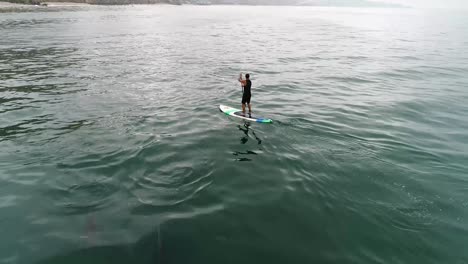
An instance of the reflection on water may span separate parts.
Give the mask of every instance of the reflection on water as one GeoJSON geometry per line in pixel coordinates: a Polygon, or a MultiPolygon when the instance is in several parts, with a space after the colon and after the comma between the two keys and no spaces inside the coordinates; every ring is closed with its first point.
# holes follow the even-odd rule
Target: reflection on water
{"type": "Polygon", "coordinates": [[[240,140],[242,144],[246,144],[248,142],[250,135],[249,137],[249,133],[250,131],[252,136],[257,142],[259,146],[262,142],[262,140],[258,137],[257,136],[255,132],[251,127],[251,123],[245,120],[243,126],[239,125],[238,124],[238,129],[241,131],[243,131],[244,135],[240,140]]]}
{"type": "MultiPolygon", "coordinates": [[[[257,145],[261,145],[262,141],[257,135],[255,132],[255,130],[251,127],[251,123],[248,121],[243,121],[243,125],[239,125],[237,126],[239,130],[243,132],[243,136],[239,139],[242,145],[246,145],[248,143],[249,139],[253,139],[255,140],[257,145]]],[[[248,157],[251,155],[258,155],[258,153],[254,151],[250,150],[247,150],[243,151],[237,151],[233,152],[233,155],[236,156],[236,161],[252,161],[252,159],[248,157]]]]}

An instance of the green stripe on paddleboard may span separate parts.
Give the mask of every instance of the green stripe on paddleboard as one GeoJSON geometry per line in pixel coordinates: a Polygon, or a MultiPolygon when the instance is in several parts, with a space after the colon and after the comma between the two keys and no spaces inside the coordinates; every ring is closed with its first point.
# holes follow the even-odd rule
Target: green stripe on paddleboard
{"type": "Polygon", "coordinates": [[[225,114],[229,115],[240,110],[235,109],[230,109],[232,110],[227,110],[226,109],[225,114]]]}

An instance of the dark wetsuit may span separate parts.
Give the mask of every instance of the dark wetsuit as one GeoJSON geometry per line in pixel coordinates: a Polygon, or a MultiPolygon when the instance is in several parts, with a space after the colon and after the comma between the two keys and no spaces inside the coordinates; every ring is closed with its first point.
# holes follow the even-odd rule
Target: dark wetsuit
{"type": "Polygon", "coordinates": [[[251,82],[250,80],[246,80],[246,83],[244,87],[243,88],[242,104],[248,103],[249,104],[250,104],[251,94],[251,82]]]}

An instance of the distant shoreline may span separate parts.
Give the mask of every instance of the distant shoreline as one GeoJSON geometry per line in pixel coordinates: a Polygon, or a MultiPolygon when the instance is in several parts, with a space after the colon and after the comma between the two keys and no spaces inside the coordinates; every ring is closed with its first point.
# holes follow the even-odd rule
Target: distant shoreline
{"type": "Polygon", "coordinates": [[[40,2],[35,2],[30,4],[22,3],[16,3],[0,1],[0,9],[3,8],[19,8],[24,7],[24,8],[37,6],[41,6],[40,3],[44,7],[48,6],[52,7],[56,6],[60,7],[65,6],[89,6],[89,4],[88,3],[74,2],[46,2],[48,1],[40,2]]]}
{"type": "Polygon", "coordinates": [[[78,6],[101,5],[133,5],[146,4],[155,5],[162,4],[179,5],[179,3],[161,2],[158,0],[143,0],[143,2],[137,2],[140,0],[74,0],[56,1],[26,0],[13,0],[11,1],[0,1],[0,9],[11,8],[26,8],[35,6],[36,7],[61,7],[78,6]]]}
{"type": "MultiPolygon", "coordinates": [[[[49,7],[82,7],[96,5],[102,6],[115,5],[198,5],[202,6],[207,5],[211,5],[215,6],[220,4],[189,4],[183,3],[173,0],[162,1],[160,0],[140,0],[141,2],[138,0],[71,0],[59,1],[23,0],[13,0],[10,2],[4,1],[0,1],[0,12],[9,12],[29,10],[39,8],[46,10],[49,7]]],[[[367,6],[337,6],[315,5],[264,5],[267,6],[293,6],[316,7],[359,7],[364,8],[367,6]]],[[[369,6],[369,8],[409,8],[408,6],[369,6]]],[[[227,4],[230,5],[247,5],[245,4],[227,4]]],[[[249,5],[252,6],[260,6],[258,5],[249,5]]]]}

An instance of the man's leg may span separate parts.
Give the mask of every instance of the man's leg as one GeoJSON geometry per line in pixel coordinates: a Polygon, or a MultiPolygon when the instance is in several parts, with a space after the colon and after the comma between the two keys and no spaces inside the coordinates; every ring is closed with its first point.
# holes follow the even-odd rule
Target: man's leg
{"type": "Polygon", "coordinates": [[[245,103],[242,103],[242,111],[245,116],[245,103]]]}
{"type": "Polygon", "coordinates": [[[253,112],[251,110],[251,105],[252,104],[248,103],[248,104],[249,113],[253,112]]]}

